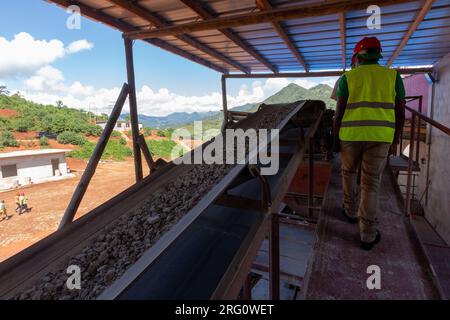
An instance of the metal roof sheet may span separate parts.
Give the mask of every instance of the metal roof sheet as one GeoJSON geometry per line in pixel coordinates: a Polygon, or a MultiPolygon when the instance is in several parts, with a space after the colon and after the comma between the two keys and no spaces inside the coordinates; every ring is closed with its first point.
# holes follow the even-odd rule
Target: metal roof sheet
{"type": "MultiPolygon", "coordinates": [[[[381,29],[367,29],[366,22],[370,14],[362,9],[345,11],[345,35],[340,30],[339,12],[274,22],[268,22],[235,26],[231,28],[196,31],[188,34],[189,42],[180,35],[163,36],[147,41],[189,59],[224,72],[294,71],[305,69],[299,59],[303,59],[307,67],[312,70],[342,69],[342,40],[345,36],[345,53],[346,67],[349,67],[353,46],[364,36],[377,36],[383,44],[383,56],[382,63],[386,63],[395,53],[426,1],[393,0],[386,5],[381,6],[381,29]],[[288,40],[280,36],[280,31],[276,29],[277,24],[288,40]]],[[[46,0],[62,6],[80,5],[82,14],[112,26],[123,32],[154,29],[197,22],[204,20],[197,11],[204,10],[213,18],[255,13],[264,10],[258,3],[269,3],[274,9],[322,4],[327,3],[331,6],[337,3],[358,3],[353,0],[335,0],[331,1],[315,0],[218,0],[142,0],[130,1],[108,0],[46,0]],[[157,26],[152,19],[160,19],[157,26]]],[[[393,62],[392,66],[405,67],[431,65],[450,51],[450,0],[436,0],[417,27],[393,62]]]]}

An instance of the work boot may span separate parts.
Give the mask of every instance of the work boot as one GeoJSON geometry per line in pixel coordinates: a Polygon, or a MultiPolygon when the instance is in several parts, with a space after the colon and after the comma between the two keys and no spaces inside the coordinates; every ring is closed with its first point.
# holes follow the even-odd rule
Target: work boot
{"type": "Polygon", "coordinates": [[[381,239],[381,235],[378,229],[376,232],[376,236],[374,240],[372,242],[368,242],[362,241],[361,242],[360,248],[364,250],[369,251],[378,243],[379,243],[381,239]]]}
{"type": "Polygon", "coordinates": [[[348,223],[353,224],[359,223],[358,222],[358,218],[356,217],[350,217],[347,213],[346,209],[343,207],[341,211],[343,215],[344,216],[348,223]]]}

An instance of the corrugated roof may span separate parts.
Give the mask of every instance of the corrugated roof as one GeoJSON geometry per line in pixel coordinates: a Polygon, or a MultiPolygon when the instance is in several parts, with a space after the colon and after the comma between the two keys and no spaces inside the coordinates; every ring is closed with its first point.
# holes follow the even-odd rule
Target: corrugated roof
{"type": "MultiPolygon", "coordinates": [[[[381,29],[367,29],[366,23],[370,14],[364,9],[353,10],[351,5],[345,12],[331,11],[327,14],[316,16],[311,9],[311,16],[274,22],[274,21],[209,30],[203,30],[182,34],[166,35],[144,40],[150,43],[221,72],[287,72],[306,71],[339,70],[343,69],[342,56],[343,46],[341,40],[345,39],[345,51],[346,69],[349,65],[354,45],[364,36],[376,36],[381,40],[383,47],[383,63],[387,63],[398,49],[403,39],[407,40],[403,48],[392,62],[393,67],[407,67],[431,65],[450,51],[450,0],[427,0],[419,1],[395,0],[387,2],[373,0],[370,4],[384,3],[388,5],[381,5],[381,29]],[[408,39],[404,37],[417,19],[417,28],[408,39]],[[345,34],[340,29],[340,14],[344,14],[345,34]],[[432,3],[431,10],[424,10],[428,3],[432,3]],[[422,19],[418,19],[421,12],[426,13],[422,19]]],[[[124,32],[143,30],[158,30],[169,26],[190,24],[213,19],[253,13],[273,9],[305,7],[328,3],[330,8],[338,4],[353,4],[357,7],[358,1],[350,0],[290,0],[142,0],[138,1],[108,0],[46,0],[62,6],[79,5],[83,15],[108,24],[124,32]]]]}

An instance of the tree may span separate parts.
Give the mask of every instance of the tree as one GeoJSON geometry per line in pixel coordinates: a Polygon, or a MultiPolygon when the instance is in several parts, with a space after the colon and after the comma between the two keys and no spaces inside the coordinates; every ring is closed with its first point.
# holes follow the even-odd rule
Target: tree
{"type": "Polygon", "coordinates": [[[6,86],[4,85],[0,85],[0,95],[9,95],[10,92],[8,91],[6,86]]]}
{"type": "Polygon", "coordinates": [[[60,100],[56,101],[56,106],[59,108],[63,108],[64,107],[64,103],[60,100]]]}
{"type": "Polygon", "coordinates": [[[7,131],[1,131],[0,134],[0,148],[9,147],[18,147],[19,145],[19,144],[16,140],[11,132],[7,131]]]}

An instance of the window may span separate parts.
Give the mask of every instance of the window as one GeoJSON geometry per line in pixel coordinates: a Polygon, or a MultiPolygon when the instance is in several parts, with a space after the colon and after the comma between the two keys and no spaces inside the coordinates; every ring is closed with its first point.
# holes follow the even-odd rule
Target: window
{"type": "Polygon", "coordinates": [[[2,166],[1,167],[2,178],[16,177],[17,175],[17,167],[14,163],[14,165],[10,165],[2,166]]]}

